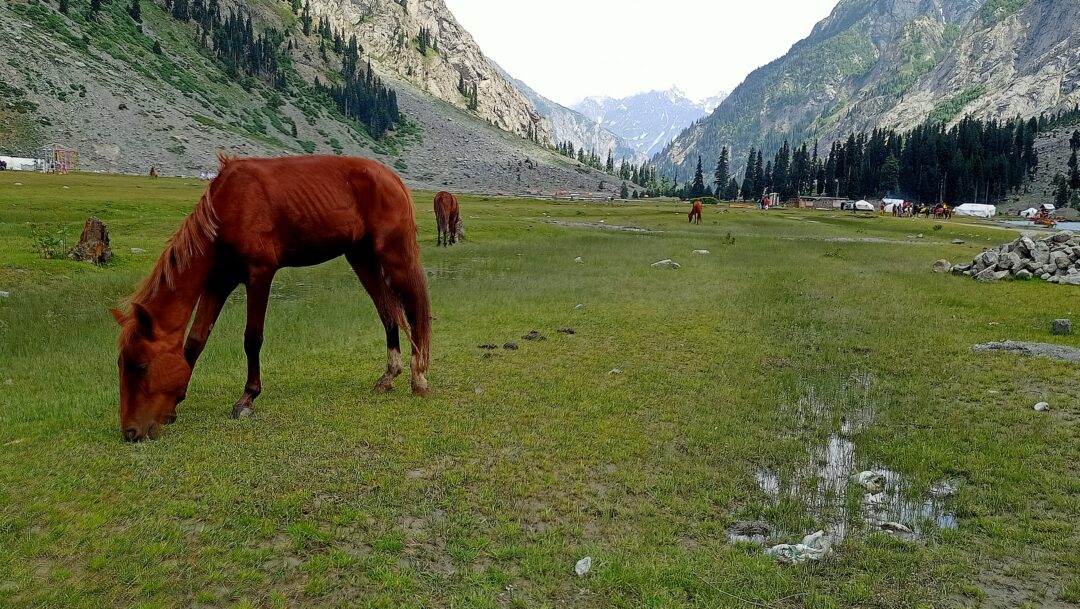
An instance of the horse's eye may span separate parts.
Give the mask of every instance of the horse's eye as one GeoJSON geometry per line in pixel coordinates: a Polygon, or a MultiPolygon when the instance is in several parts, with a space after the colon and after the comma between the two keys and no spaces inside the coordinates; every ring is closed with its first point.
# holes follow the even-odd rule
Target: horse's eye
{"type": "Polygon", "coordinates": [[[126,365],[126,371],[130,374],[137,376],[141,376],[145,375],[149,367],[149,363],[130,363],[126,365]]]}

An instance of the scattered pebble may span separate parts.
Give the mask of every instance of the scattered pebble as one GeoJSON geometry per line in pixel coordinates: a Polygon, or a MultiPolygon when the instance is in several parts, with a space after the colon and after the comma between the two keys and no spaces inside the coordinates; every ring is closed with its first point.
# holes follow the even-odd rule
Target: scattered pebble
{"type": "Polygon", "coordinates": [[[499,349],[497,345],[493,343],[487,343],[485,344],[479,345],[479,347],[477,348],[488,350],[494,350],[499,349]]]}
{"type": "Polygon", "coordinates": [[[135,247],[133,247],[129,250],[134,254],[144,254],[148,251],[146,250],[141,248],[135,247]]]}
{"type": "Polygon", "coordinates": [[[592,564],[592,559],[588,555],[577,562],[575,566],[575,572],[578,577],[584,577],[590,572],[592,564]]]}
{"type": "Polygon", "coordinates": [[[12,185],[17,186],[21,186],[24,185],[20,182],[16,182],[12,185]]]}
{"type": "Polygon", "coordinates": [[[486,391],[482,388],[480,387],[476,387],[474,391],[476,395],[483,395],[486,391]]]}
{"type": "Polygon", "coordinates": [[[546,337],[542,335],[539,331],[534,330],[521,337],[523,340],[534,341],[541,341],[546,340],[546,337]]]}
{"type": "Polygon", "coordinates": [[[956,239],[952,241],[952,244],[957,245],[962,245],[966,243],[965,241],[958,239],[956,239]]]}
{"type": "Polygon", "coordinates": [[[585,305],[581,304],[577,304],[575,307],[575,310],[581,310],[583,309],[585,305]]]}
{"type": "Polygon", "coordinates": [[[1036,411],[1043,412],[1048,411],[1051,409],[1049,404],[1045,402],[1042,402],[1035,404],[1034,409],[1036,411]]]}
{"type": "Polygon", "coordinates": [[[519,347],[516,343],[510,342],[508,342],[504,344],[503,349],[508,350],[515,351],[519,349],[519,347]]]}
{"type": "Polygon", "coordinates": [[[709,255],[710,251],[708,250],[700,249],[698,250],[694,250],[692,253],[695,255],[709,255]]]}
{"type": "Polygon", "coordinates": [[[569,335],[573,335],[577,334],[575,329],[571,327],[566,327],[568,328],[563,328],[558,331],[560,333],[569,335]]]}
{"type": "Polygon", "coordinates": [[[1072,322],[1068,319],[1060,319],[1052,321],[1052,334],[1063,336],[1072,334],[1072,322]]]}
{"type": "Polygon", "coordinates": [[[623,370],[618,368],[613,368],[609,373],[609,375],[621,375],[623,372],[623,370]]]}
{"type": "Polygon", "coordinates": [[[574,261],[576,263],[580,264],[584,262],[582,257],[576,257],[574,261]]]}

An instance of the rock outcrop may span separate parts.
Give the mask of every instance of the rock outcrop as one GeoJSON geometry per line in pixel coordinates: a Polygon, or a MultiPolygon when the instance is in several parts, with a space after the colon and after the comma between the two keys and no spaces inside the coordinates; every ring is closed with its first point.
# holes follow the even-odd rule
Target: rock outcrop
{"type": "Polygon", "coordinates": [[[379,67],[415,84],[427,93],[460,108],[467,107],[467,99],[459,90],[462,79],[467,87],[476,86],[478,103],[475,113],[481,118],[501,129],[523,136],[533,135],[538,142],[550,144],[552,140],[550,126],[531,103],[485,56],[469,32],[460,25],[442,0],[408,0],[400,3],[395,0],[311,0],[313,15],[329,17],[332,27],[342,30],[348,36],[355,33],[366,57],[370,58],[379,67]],[[431,32],[433,47],[421,54],[416,42],[422,27],[431,32]]]}
{"type": "Polygon", "coordinates": [[[993,282],[1011,277],[1023,280],[1037,278],[1056,284],[1080,285],[1080,239],[1073,232],[1066,231],[1037,240],[1024,236],[1012,242],[984,252],[978,256],[969,264],[958,264],[951,268],[951,273],[972,277],[981,282],[993,282]]]}

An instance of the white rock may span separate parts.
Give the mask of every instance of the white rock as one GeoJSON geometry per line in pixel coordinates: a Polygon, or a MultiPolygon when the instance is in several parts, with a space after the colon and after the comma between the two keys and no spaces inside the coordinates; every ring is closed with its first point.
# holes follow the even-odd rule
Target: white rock
{"type": "Polygon", "coordinates": [[[1045,402],[1040,402],[1035,405],[1034,408],[1035,411],[1044,412],[1050,410],[1050,405],[1045,402]]]}
{"type": "Polygon", "coordinates": [[[132,247],[130,251],[134,254],[143,254],[147,252],[147,250],[140,248],[136,247],[132,247]]]}
{"type": "Polygon", "coordinates": [[[701,250],[694,250],[692,253],[696,255],[709,255],[711,251],[707,250],[699,249],[701,250]]]}
{"type": "Polygon", "coordinates": [[[575,566],[575,572],[578,577],[584,577],[590,572],[592,564],[592,560],[590,556],[586,556],[578,561],[575,566]]]}
{"type": "Polygon", "coordinates": [[[9,298],[10,296],[11,295],[9,291],[0,291],[0,298],[9,298]]]}
{"type": "Polygon", "coordinates": [[[584,262],[582,257],[576,257],[574,261],[575,263],[579,263],[580,264],[584,262]]]}

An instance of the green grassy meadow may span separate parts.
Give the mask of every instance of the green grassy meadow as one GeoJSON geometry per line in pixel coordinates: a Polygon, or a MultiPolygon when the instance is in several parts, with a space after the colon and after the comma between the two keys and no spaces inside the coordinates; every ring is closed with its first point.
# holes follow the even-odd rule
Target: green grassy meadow
{"type": "MultiPolygon", "coordinates": [[[[460,197],[467,241],[437,250],[430,193],[414,193],[435,318],[430,401],[411,397],[406,373],[389,396],[369,392],[385,366],[384,336],[373,306],[344,261],[278,273],[268,314],[261,395],[254,419],[227,418],[244,382],[242,287],[222,314],[175,423],[157,441],[126,445],[119,434],[115,323],[107,311],[132,291],[205,186],[196,180],[87,175],[54,176],[0,173],[0,289],[11,293],[0,301],[0,607],[651,607],[1070,607],[1080,603],[1080,375],[1075,366],[1005,354],[973,354],[971,345],[992,340],[1028,340],[1080,346],[1080,337],[1049,337],[1050,320],[1080,314],[1080,290],[1037,282],[983,283],[929,272],[933,260],[970,261],[982,248],[1016,238],[1014,233],[966,223],[842,215],[828,212],[706,209],[704,225],[687,225],[685,204],[600,205],[460,197]],[[957,528],[927,527],[914,543],[857,528],[822,562],[782,567],[754,546],[729,543],[726,529],[738,520],[765,520],[779,529],[775,542],[795,542],[826,524],[805,495],[768,496],[754,476],[762,470],[796,478],[819,447],[854,418],[855,468],[885,467],[902,475],[908,499],[917,501],[942,479],[959,485],[947,504],[957,528]],[[103,218],[111,232],[114,260],[104,268],[44,258],[32,250],[31,223],[62,231],[70,247],[90,214],[103,218]],[[643,233],[550,224],[550,220],[651,229],[643,233]],[[573,565],[585,555],[593,558],[592,572],[579,579],[573,565]],[[521,349],[486,352],[477,345],[509,341],[521,349]],[[681,263],[679,271],[650,267],[665,257],[681,263]],[[546,335],[544,342],[521,340],[532,329],[546,335]],[[1030,408],[1043,399],[1054,407],[1048,414],[1030,408]]],[[[859,493],[847,488],[848,519],[858,523],[859,493]]]]}

